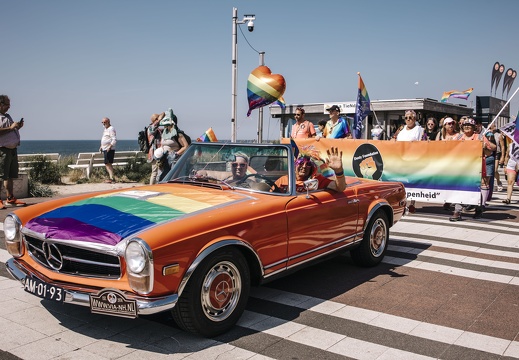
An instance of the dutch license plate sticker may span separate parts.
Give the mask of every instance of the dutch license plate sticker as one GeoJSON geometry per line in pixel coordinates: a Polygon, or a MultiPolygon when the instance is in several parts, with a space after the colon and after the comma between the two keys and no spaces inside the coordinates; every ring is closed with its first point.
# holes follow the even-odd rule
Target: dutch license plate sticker
{"type": "Polygon", "coordinates": [[[24,290],[38,297],[49,300],[56,301],[62,303],[64,300],[65,294],[64,289],[44,282],[36,278],[26,277],[24,285],[24,290]]]}
{"type": "Polygon", "coordinates": [[[90,308],[92,313],[105,314],[130,318],[137,318],[137,305],[135,300],[127,299],[120,291],[113,289],[104,289],[94,295],[90,295],[90,308]]]}

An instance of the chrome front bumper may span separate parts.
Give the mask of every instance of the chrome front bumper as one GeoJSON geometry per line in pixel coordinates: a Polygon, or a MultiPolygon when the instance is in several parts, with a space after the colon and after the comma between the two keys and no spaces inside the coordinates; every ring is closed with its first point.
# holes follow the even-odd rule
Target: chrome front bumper
{"type": "MultiPolygon", "coordinates": [[[[178,295],[175,294],[167,296],[152,298],[147,298],[132,294],[125,293],[125,297],[132,300],[135,300],[137,305],[137,313],[140,315],[146,315],[153,314],[168,310],[173,308],[178,300],[178,295]]],[[[103,289],[89,291],[84,290],[76,290],[69,286],[65,286],[62,284],[55,284],[64,289],[65,293],[64,302],[77,305],[86,306],[90,307],[90,295],[94,294],[103,289]]],[[[32,272],[14,259],[12,258],[6,262],[6,268],[13,278],[20,281],[24,285],[26,277],[35,277],[42,281],[47,281],[36,274],[32,272]]]]}

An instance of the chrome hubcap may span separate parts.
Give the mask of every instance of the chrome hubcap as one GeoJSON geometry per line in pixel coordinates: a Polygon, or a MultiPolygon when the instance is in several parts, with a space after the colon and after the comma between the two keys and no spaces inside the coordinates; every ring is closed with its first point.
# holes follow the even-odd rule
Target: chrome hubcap
{"type": "Polygon", "coordinates": [[[379,257],[383,252],[385,248],[387,240],[387,230],[385,222],[378,218],[374,223],[371,229],[370,238],[370,248],[371,252],[374,257],[379,257]]]}
{"type": "Polygon", "coordinates": [[[223,261],[214,265],[204,278],[201,295],[201,302],[204,313],[211,321],[223,321],[232,314],[238,303],[241,293],[241,277],[239,272],[233,263],[227,261],[223,261]]]}

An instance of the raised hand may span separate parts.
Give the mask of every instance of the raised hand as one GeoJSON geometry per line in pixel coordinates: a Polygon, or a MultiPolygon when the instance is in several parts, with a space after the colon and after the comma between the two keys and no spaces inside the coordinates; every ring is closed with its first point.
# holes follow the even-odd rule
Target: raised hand
{"type": "Polygon", "coordinates": [[[333,148],[333,147],[328,150],[327,151],[328,158],[326,159],[326,163],[328,167],[329,167],[337,173],[338,172],[343,172],[342,159],[342,151],[338,152],[338,148],[333,148]]]}

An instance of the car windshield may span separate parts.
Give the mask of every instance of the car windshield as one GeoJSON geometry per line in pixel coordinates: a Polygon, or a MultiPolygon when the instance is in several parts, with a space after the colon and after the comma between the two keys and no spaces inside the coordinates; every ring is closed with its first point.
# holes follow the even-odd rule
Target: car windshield
{"type": "Polygon", "coordinates": [[[293,174],[293,162],[288,162],[290,150],[288,145],[256,144],[193,143],[164,178],[163,182],[176,181],[198,183],[209,183],[231,187],[271,193],[275,190],[275,181],[284,176],[287,177],[289,173],[293,174]]]}

